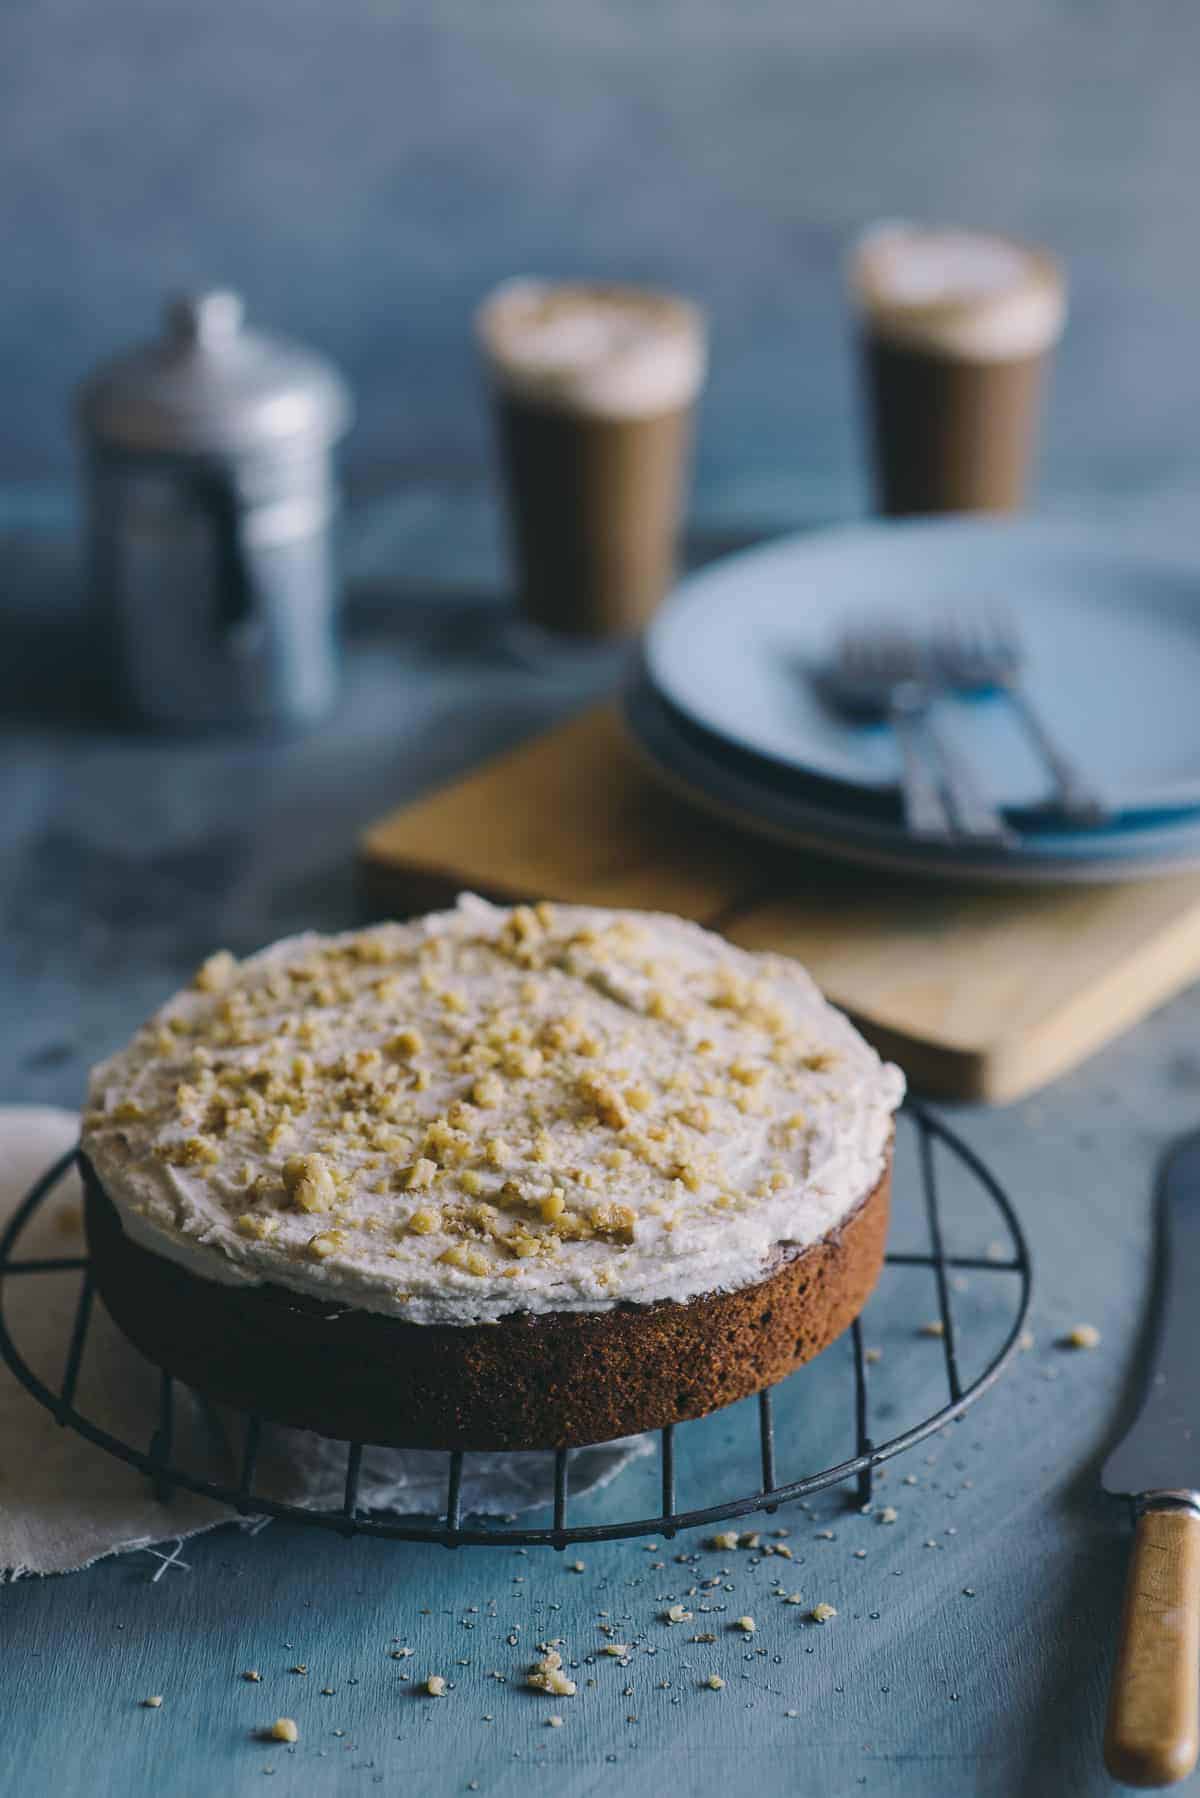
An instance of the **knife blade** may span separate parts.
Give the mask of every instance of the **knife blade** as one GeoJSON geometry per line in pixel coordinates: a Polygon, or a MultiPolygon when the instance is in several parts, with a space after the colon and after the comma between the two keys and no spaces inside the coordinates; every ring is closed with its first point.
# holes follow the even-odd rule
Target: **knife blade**
{"type": "Polygon", "coordinates": [[[1111,1774],[1130,1785],[1155,1787],[1174,1783],[1191,1773],[1200,1751],[1200,1221],[1200,1135],[1182,1140],[1164,1164],[1159,1197],[1159,1264],[1148,1375],[1138,1414],[1102,1468],[1102,1484],[1108,1492],[1133,1497],[1137,1519],[1105,1734],[1105,1759],[1111,1774]]]}

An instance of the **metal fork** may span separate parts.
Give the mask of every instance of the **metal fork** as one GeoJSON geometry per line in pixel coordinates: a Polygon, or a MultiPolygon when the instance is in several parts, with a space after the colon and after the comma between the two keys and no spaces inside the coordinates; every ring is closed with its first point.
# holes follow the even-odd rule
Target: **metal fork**
{"type": "Polygon", "coordinates": [[[926,659],[916,638],[892,625],[860,625],[845,630],[823,675],[823,687],[835,706],[861,721],[886,722],[893,728],[901,754],[904,810],[909,830],[914,836],[946,842],[959,838],[1010,846],[1016,839],[980,787],[969,764],[935,726],[932,715],[935,691],[926,659]],[[941,775],[929,764],[930,747],[941,775]]]}
{"type": "Polygon", "coordinates": [[[930,649],[937,674],[948,686],[960,692],[978,694],[998,692],[1007,696],[1052,778],[1055,808],[1066,822],[1081,828],[1094,828],[1112,817],[1112,808],[1074,761],[1058,746],[1022,684],[1024,653],[1018,627],[1009,609],[1000,605],[993,605],[942,618],[934,628],[930,649]]]}

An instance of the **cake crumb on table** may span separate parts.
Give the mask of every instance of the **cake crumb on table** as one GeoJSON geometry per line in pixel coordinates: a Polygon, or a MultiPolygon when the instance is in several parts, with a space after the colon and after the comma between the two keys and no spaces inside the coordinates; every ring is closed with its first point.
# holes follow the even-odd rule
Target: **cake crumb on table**
{"type": "Polygon", "coordinates": [[[1073,1349],[1089,1350],[1098,1346],[1101,1340],[1100,1331],[1093,1325],[1086,1323],[1074,1325],[1060,1340],[1060,1346],[1073,1349]]]}
{"type": "Polygon", "coordinates": [[[810,1615],[813,1621],[819,1624],[824,1624],[838,1615],[837,1609],[827,1602],[820,1602],[811,1608],[810,1615]]]}
{"type": "Polygon", "coordinates": [[[554,1647],[546,1647],[542,1658],[532,1665],[527,1676],[527,1683],[532,1689],[558,1696],[576,1696],[577,1686],[562,1670],[562,1657],[554,1647]]]}
{"type": "Polygon", "coordinates": [[[881,1508],[877,1514],[878,1522],[883,1525],[891,1525],[897,1523],[898,1513],[895,1507],[889,1505],[881,1508]]]}
{"type": "Polygon", "coordinates": [[[943,1337],[945,1333],[945,1326],[943,1321],[939,1319],[934,1319],[921,1324],[919,1333],[928,1337],[939,1338],[943,1337]]]}
{"type": "Polygon", "coordinates": [[[736,1549],[738,1542],[738,1536],[736,1531],[727,1531],[718,1533],[709,1539],[706,1545],[712,1549],[726,1551],[736,1549]]]}
{"type": "Polygon", "coordinates": [[[556,1714],[546,1718],[546,1723],[548,1727],[559,1728],[563,1726],[564,1720],[561,1715],[556,1714]]]}
{"type": "Polygon", "coordinates": [[[256,1669],[248,1669],[243,1671],[241,1675],[242,1679],[248,1682],[257,1683],[261,1681],[261,1673],[256,1669]]]}
{"type": "Polygon", "coordinates": [[[443,1676],[437,1675],[430,1675],[424,1683],[424,1691],[428,1696],[440,1698],[446,1696],[446,1682],[443,1676]]]}
{"type": "Polygon", "coordinates": [[[693,1620],[693,1613],[689,1611],[681,1604],[675,1603],[670,1606],[665,1614],[665,1621],[672,1625],[693,1620]]]}
{"type": "Polygon", "coordinates": [[[747,1635],[755,1633],[756,1629],[756,1624],[755,1619],[751,1616],[747,1615],[736,1619],[735,1627],[742,1632],[747,1635]]]}
{"type": "Polygon", "coordinates": [[[163,1703],[163,1699],[161,1695],[153,1695],[142,1700],[142,1704],[143,1708],[152,1708],[156,1709],[161,1707],[163,1703]]]}
{"type": "Polygon", "coordinates": [[[282,1742],[293,1743],[297,1742],[299,1738],[298,1726],[293,1719],[285,1717],[279,1717],[270,1727],[268,1734],[271,1738],[282,1742]]]}
{"type": "Polygon", "coordinates": [[[704,1683],[710,1690],[720,1690],[724,1689],[726,1683],[722,1677],[715,1673],[709,1675],[704,1683]]]}

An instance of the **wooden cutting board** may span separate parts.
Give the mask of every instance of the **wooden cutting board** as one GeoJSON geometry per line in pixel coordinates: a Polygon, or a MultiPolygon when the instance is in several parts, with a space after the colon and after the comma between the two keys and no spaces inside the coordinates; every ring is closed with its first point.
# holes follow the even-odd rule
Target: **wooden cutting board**
{"type": "Polygon", "coordinates": [[[362,864],[373,909],[396,916],[438,904],[467,889],[500,899],[536,898],[673,911],[715,928],[739,945],[797,955],[878,1047],[901,1064],[916,1087],[938,1096],[1003,1103],[1054,1079],[1200,974],[1200,874],[1115,886],[1002,889],[940,885],[843,867],[734,833],[664,792],[645,770],[612,705],[593,709],[377,823],[361,841],[362,864]]]}

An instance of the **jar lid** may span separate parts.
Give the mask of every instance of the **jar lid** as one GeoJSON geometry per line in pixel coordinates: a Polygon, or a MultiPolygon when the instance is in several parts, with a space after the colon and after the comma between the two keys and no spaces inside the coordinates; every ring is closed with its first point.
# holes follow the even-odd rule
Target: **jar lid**
{"type": "Polygon", "coordinates": [[[235,292],[216,289],[176,298],[168,304],[162,338],[103,364],[82,383],[77,395],[77,417],[88,438],[132,451],[183,454],[243,454],[307,441],[315,448],[331,443],[347,430],[354,410],[348,387],[330,363],[297,345],[243,328],[244,304],[235,292]]]}

